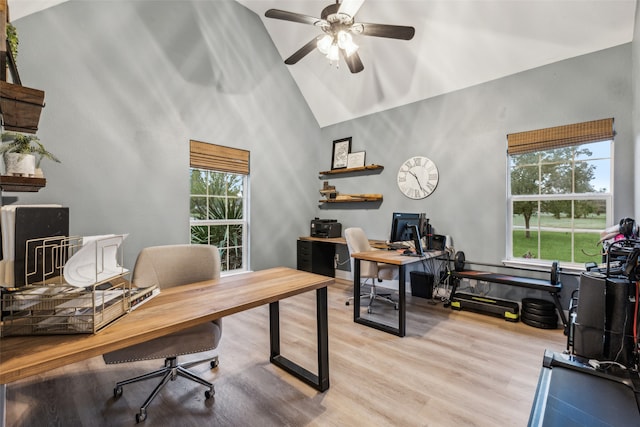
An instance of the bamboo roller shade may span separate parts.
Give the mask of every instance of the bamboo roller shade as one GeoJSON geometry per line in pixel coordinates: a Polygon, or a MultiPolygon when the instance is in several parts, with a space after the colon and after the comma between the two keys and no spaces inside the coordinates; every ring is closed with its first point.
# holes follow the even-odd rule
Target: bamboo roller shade
{"type": "Polygon", "coordinates": [[[191,140],[190,143],[190,166],[194,168],[198,168],[247,175],[249,174],[249,151],[191,140]]]}
{"type": "Polygon", "coordinates": [[[588,142],[594,142],[612,140],[615,134],[613,126],[614,119],[612,118],[598,120],[554,127],[511,134],[507,134],[508,148],[508,155],[521,154],[558,148],[576,145],[588,142]]]}

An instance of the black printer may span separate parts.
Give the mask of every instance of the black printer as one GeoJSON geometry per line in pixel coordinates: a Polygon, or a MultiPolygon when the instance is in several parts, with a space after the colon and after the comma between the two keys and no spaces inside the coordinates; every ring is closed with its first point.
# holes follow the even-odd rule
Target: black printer
{"type": "Polygon", "coordinates": [[[311,220],[310,229],[310,235],[313,237],[330,238],[341,237],[341,224],[334,219],[320,219],[316,217],[315,219],[311,220]]]}

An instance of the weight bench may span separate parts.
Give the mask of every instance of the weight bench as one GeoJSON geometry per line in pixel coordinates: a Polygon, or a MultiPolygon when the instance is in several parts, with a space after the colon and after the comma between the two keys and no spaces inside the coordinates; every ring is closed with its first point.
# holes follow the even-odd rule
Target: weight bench
{"type": "MultiPolygon", "coordinates": [[[[557,280],[558,274],[557,263],[554,262],[551,274],[551,280],[539,279],[503,274],[482,271],[459,269],[451,272],[452,277],[456,279],[470,279],[513,286],[545,291],[549,292],[552,298],[565,330],[567,331],[568,322],[561,305],[559,298],[559,294],[562,289],[562,284],[557,280]]],[[[451,296],[455,294],[459,280],[454,280],[452,285],[451,296]]],[[[457,259],[456,267],[460,268],[459,259],[457,259]]]]}

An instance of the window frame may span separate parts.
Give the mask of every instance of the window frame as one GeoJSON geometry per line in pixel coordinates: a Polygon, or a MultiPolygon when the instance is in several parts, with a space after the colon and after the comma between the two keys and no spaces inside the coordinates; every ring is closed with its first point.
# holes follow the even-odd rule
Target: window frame
{"type": "MultiPolygon", "coordinates": [[[[225,248],[217,247],[221,253],[221,262],[227,264],[221,267],[221,276],[230,275],[250,271],[250,249],[249,245],[250,239],[250,196],[249,162],[250,152],[246,150],[202,142],[190,139],[189,198],[189,241],[193,243],[192,238],[192,228],[199,226],[229,226],[240,225],[242,236],[242,266],[232,270],[228,270],[229,257],[224,257],[222,253],[238,246],[229,246],[229,240],[225,248]],[[192,212],[192,202],[194,197],[207,197],[207,212],[209,212],[209,203],[215,196],[224,197],[226,202],[229,198],[226,185],[224,195],[215,195],[209,194],[209,184],[205,195],[192,193],[192,175],[194,171],[198,171],[221,174],[225,176],[224,182],[228,183],[228,174],[242,179],[242,219],[194,219],[192,212]]],[[[207,244],[210,244],[210,229],[207,229],[207,244]]],[[[225,202],[225,210],[230,206],[225,202]]],[[[225,211],[225,217],[229,213],[225,211]]]]}
{"type": "MultiPolygon", "coordinates": [[[[542,266],[550,266],[554,260],[539,258],[530,258],[513,256],[513,238],[514,226],[513,222],[514,208],[514,203],[521,201],[534,201],[540,203],[546,201],[557,201],[604,200],[606,209],[605,218],[605,225],[611,224],[615,216],[613,211],[614,189],[614,154],[615,146],[613,137],[607,140],[609,144],[609,191],[605,193],[599,192],[579,193],[547,194],[542,193],[522,195],[512,195],[511,188],[512,158],[522,153],[512,153],[507,152],[506,161],[507,216],[506,221],[506,252],[503,264],[517,266],[521,265],[542,266]]],[[[572,223],[571,228],[566,230],[571,233],[571,245],[572,261],[561,261],[565,268],[580,270],[584,269],[584,263],[575,262],[575,238],[576,228],[572,216],[572,223]]],[[[594,140],[565,145],[562,147],[577,147],[605,141],[594,140]]],[[[540,219],[538,215],[538,221],[535,228],[530,227],[530,231],[541,231],[540,219]]],[[[538,150],[530,151],[537,153],[552,150],[554,148],[543,147],[538,150]]],[[[537,253],[540,254],[540,236],[538,232],[537,253]]],[[[600,156],[587,161],[607,159],[600,156]]],[[[575,182],[572,177],[572,189],[575,188],[575,182]]],[[[576,161],[574,156],[572,163],[576,161]]]]}

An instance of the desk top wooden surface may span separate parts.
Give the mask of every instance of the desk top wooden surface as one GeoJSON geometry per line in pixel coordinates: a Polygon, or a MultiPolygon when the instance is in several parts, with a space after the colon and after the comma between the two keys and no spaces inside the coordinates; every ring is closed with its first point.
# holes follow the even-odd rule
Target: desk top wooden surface
{"type": "Polygon", "coordinates": [[[425,252],[424,256],[420,257],[403,255],[402,252],[390,250],[374,250],[372,251],[360,252],[350,255],[354,258],[362,260],[377,262],[395,265],[406,265],[442,255],[444,251],[433,251],[425,252]]]}
{"type": "Polygon", "coordinates": [[[42,336],[4,337],[0,341],[0,384],[4,384],[135,344],[199,324],[309,291],[326,287],[334,283],[333,278],[283,267],[228,276],[215,280],[207,281],[166,289],[154,298],[95,334],[54,335],[42,336]]]}
{"type": "MultiPolygon", "coordinates": [[[[303,236],[298,238],[301,240],[310,241],[324,242],[329,243],[346,245],[346,239],[343,237],[327,238],[307,236],[303,236]]],[[[370,239],[369,241],[372,247],[377,248],[387,248],[387,244],[384,240],[380,240],[370,239]]]]}

